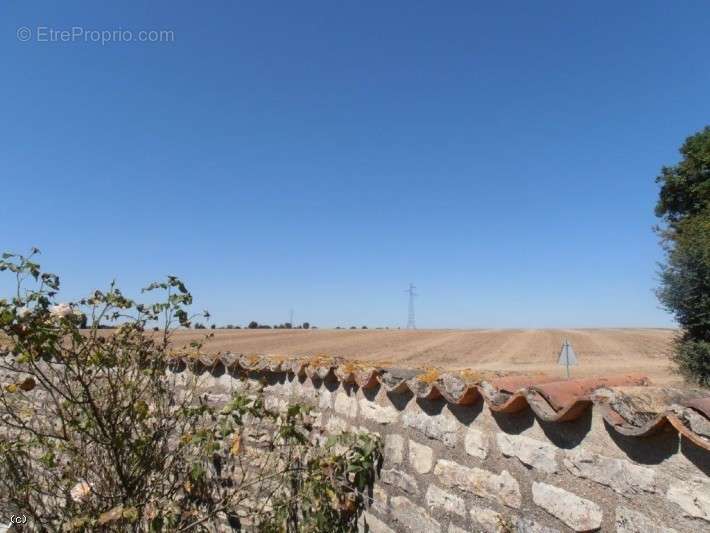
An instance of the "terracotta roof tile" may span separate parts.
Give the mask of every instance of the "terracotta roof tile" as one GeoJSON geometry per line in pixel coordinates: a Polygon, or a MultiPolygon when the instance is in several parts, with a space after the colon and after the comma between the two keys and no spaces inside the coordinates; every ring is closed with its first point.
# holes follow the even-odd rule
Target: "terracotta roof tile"
{"type": "Polygon", "coordinates": [[[703,414],[706,418],[710,419],[710,396],[705,397],[692,399],[685,402],[684,403],[686,406],[694,409],[703,414]]]}
{"type": "Polygon", "coordinates": [[[441,399],[461,406],[472,405],[480,400],[485,401],[491,410],[503,413],[514,413],[530,408],[538,418],[549,422],[564,422],[576,419],[593,406],[600,411],[609,427],[620,434],[631,437],[644,437],[670,426],[703,449],[710,450],[710,395],[705,391],[687,391],[649,386],[649,380],[643,375],[631,374],[593,378],[563,380],[539,374],[483,378],[480,374],[469,371],[453,372],[423,371],[415,369],[390,368],[384,369],[367,364],[321,356],[310,358],[284,358],[226,353],[216,356],[174,357],[167,364],[174,373],[182,371],[187,367],[194,372],[208,371],[221,364],[228,368],[250,372],[286,372],[301,377],[323,380],[334,379],[368,389],[381,386],[391,394],[411,394],[419,398],[434,400],[441,399]]]}

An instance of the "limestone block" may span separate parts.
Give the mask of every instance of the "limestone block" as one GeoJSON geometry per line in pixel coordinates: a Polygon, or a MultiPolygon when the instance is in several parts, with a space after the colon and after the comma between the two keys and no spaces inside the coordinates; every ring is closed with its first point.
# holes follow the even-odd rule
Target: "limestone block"
{"type": "Polygon", "coordinates": [[[383,515],[387,514],[388,510],[388,496],[387,492],[384,487],[383,487],[378,483],[373,486],[372,496],[372,500],[370,504],[371,509],[383,515]]]}
{"type": "Polygon", "coordinates": [[[358,413],[358,406],[356,398],[352,396],[350,396],[343,392],[338,392],[335,396],[334,410],[339,414],[350,417],[356,417],[358,413]]]}
{"type": "Polygon", "coordinates": [[[453,513],[465,518],[466,514],[466,510],[465,503],[463,499],[455,495],[445,491],[433,484],[428,487],[426,494],[426,500],[427,504],[430,509],[438,509],[450,514],[453,513]]]}
{"type": "Polygon", "coordinates": [[[563,522],[575,531],[594,531],[600,529],[603,516],[601,508],[596,504],[558,487],[540,482],[533,482],[532,491],[534,503],[563,522]]]}
{"type": "Polygon", "coordinates": [[[451,415],[445,412],[439,415],[431,416],[423,412],[418,412],[405,412],[402,417],[402,423],[406,426],[416,429],[429,438],[441,441],[447,446],[453,448],[458,444],[458,432],[460,425],[458,421],[451,415]]]}
{"type": "Polygon", "coordinates": [[[468,454],[479,459],[484,459],[487,457],[489,450],[488,435],[484,432],[470,427],[465,433],[464,438],[464,448],[467,454],[468,454]]]}
{"type": "Polygon", "coordinates": [[[656,521],[643,514],[625,507],[621,506],[616,509],[616,517],[615,524],[617,533],[679,533],[674,529],[665,527],[661,525],[656,521]]]}
{"type": "Polygon", "coordinates": [[[645,492],[658,493],[654,469],[637,465],[626,460],[611,458],[596,454],[581,449],[567,452],[562,462],[569,472],[578,477],[584,478],[609,487],[618,493],[627,496],[631,496],[645,492]]]}
{"type": "Polygon", "coordinates": [[[416,479],[412,476],[400,470],[394,469],[381,470],[381,481],[386,484],[398,487],[403,491],[411,495],[416,495],[418,492],[418,487],[416,479]]]}
{"type": "Polygon", "coordinates": [[[384,425],[393,423],[397,421],[399,414],[397,410],[392,406],[381,406],[363,397],[359,402],[361,416],[384,425]]]}
{"type": "Polygon", "coordinates": [[[373,514],[366,511],[360,516],[358,523],[358,533],[394,533],[396,532],[373,514]]]}
{"type": "Polygon", "coordinates": [[[318,404],[320,409],[328,409],[332,408],[332,394],[328,389],[322,388],[319,393],[318,404]]]}
{"type": "Polygon", "coordinates": [[[515,529],[514,527],[514,533],[560,533],[560,530],[553,528],[547,527],[540,524],[531,519],[527,518],[518,518],[514,520],[515,529]]]}
{"type": "Polygon", "coordinates": [[[353,428],[353,431],[355,431],[359,433],[367,434],[368,435],[381,437],[381,433],[372,430],[364,426],[358,426],[357,428],[353,428]]]}
{"type": "Polygon", "coordinates": [[[678,505],[683,511],[685,516],[702,519],[710,523],[710,481],[699,478],[691,478],[680,483],[672,484],[669,488],[666,495],[668,500],[678,505]]]}
{"type": "Polygon", "coordinates": [[[420,474],[424,474],[431,471],[433,464],[433,452],[432,448],[418,443],[412,440],[409,440],[409,461],[414,470],[420,474]]]}
{"type": "Polygon", "coordinates": [[[403,453],[404,441],[402,436],[397,434],[390,434],[385,437],[384,448],[384,455],[385,461],[394,464],[401,464],[403,459],[403,453]]]}
{"type": "Polygon", "coordinates": [[[531,467],[547,473],[553,473],[557,472],[558,468],[556,457],[557,448],[551,444],[547,443],[521,435],[511,435],[504,433],[498,433],[496,436],[497,445],[502,454],[508,457],[515,457],[524,464],[531,467]]]}
{"type": "Polygon", "coordinates": [[[440,459],[436,464],[434,472],[445,486],[451,488],[457,488],[484,498],[495,500],[502,504],[516,509],[521,507],[522,499],[518,482],[510,473],[505,470],[498,474],[479,468],[468,468],[452,461],[440,459]]]}
{"type": "Polygon", "coordinates": [[[478,530],[484,533],[500,533],[504,518],[501,514],[491,509],[478,506],[474,506],[470,511],[471,519],[479,526],[478,530]]]}
{"type": "Polygon", "coordinates": [[[408,532],[415,533],[437,533],[441,532],[441,525],[428,514],[426,510],[416,505],[404,497],[396,496],[392,498],[391,509],[395,521],[402,525],[408,532]]]}

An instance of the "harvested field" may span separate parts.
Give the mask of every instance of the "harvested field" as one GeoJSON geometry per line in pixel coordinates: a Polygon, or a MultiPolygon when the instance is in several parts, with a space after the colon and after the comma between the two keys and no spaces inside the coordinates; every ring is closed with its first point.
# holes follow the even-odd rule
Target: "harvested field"
{"type": "MultiPolygon", "coordinates": [[[[554,376],[564,376],[564,369],[555,363],[563,339],[568,338],[577,352],[580,365],[572,369],[572,375],[580,377],[630,372],[643,372],[657,384],[680,383],[680,379],[673,374],[669,355],[671,341],[677,330],[669,329],[620,329],[589,329],[427,330],[215,330],[215,336],[203,347],[209,352],[253,353],[296,356],[330,355],[388,366],[452,369],[468,368],[485,371],[498,371],[508,373],[544,373],[554,376]]],[[[200,331],[177,331],[174,338],[178,346],[200,336],[200,331]]]]}

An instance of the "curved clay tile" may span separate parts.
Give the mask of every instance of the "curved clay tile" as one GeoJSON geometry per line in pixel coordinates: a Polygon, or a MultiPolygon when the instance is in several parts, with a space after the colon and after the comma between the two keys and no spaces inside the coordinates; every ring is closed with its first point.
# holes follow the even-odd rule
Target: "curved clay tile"
{"type": "Polygon", "coordinates": [[[435,381],[425,381],[420,379],[420,376],[416,376],[405,381],[406,383],[412,393],[421,399],[434,400],[440,399],[442,395],[435,381]]]}
{"type": "Polygon", "coordinates": [[[213,367],[219,363],[219,357],[214,355],[206,354],[200,354],[197,358],[204,367],[208,369],[213,367]]]}
{"type": "Polygon", "coordinates": [[[492,402],[486,402],[492,411],[510,414],[518,413],[528,407],[528,402],[526,396],[522,393],[516,393],[508,398],[502,403],[497,404],[492,402]]]}
{"type": "Polygon", "coordinates": [[[644,385],[648,383],[648,378],[644,376],[635,374],[597,378],[588,378],[539,384],[531,386],[525,393],[528,403],[535,413],[543,420],[553,422],[574,420],[580,416],[592,403],[590,396],[593,391],[602,387],[618,386],[644,385]]]}
{"type": "Polygon", "coordinates": [[[307,376],[312,379],[316,377],[322,380],[326,380],[333,371],[335,367],[332,365],[310,365],[310,364],[306,366],[305,371],[307,376]]]}
{"type": "Polygon", "coordinates": [[[422,372],[418,370],[402,369],[387,369],[380,376],[380,383],[384,386],[385,390],[391,393],[404,394],[412,392],[407,382],[408,380],[422,372]]]}
{"type": "Polygon", "coordinates": [[[444,398],[449,402],[458,405],[471,405],[475,403],[479,400],[481,395],[475,384],[468,383],[462,376],[457,374],[445,373],[437,381],[437,387],[444,398]]]}
{"type": "Polygon", "coordinates": [[[533,376],[508,376],[494,379],[490,381],[484,381],[479,384],[478,389],[488,405],[490,409],[496,412],[511,413],[520,412],[528,406],[527,398],[525,394],[525,390],[537,384],[542,384],[553,381],[553,378],[541,374],[533,376]]]}
{"type": "Polygon", "coordinates": [[[512,394],[519,391],[536,385],[559,381],[559,379],[542,374],[538,374],[534,375],[516,375],[501,377],[488,381],[494,388],[500,391],[512,394]]]}
{"type": "Polygon", "coordinates": [[[228,352],[217,356],[171,356],[165,364],[172,372],[181,372],[188,368],[197,375],[222,364],[226,368],[239,367],[250,371],[289,372],[297,376],[324,379],[331,374],[343,383],[355,383],[363,389],[373,388],[381,384],[390,394],[413,394],[420,398],[435,400],[443,397],[447,402],[463,406],[475,403],[482,397],[492,411],[515,414],[529,406],[540,419],[551,422],[561,422],[577,419],[592,405],[599,410],[610,429],[628,437],[643,437],[651,435],[670,425],[682,435],[705,450],[710,450],[710,396],[700,390],[679,390],[670,388],[648,387],[648,378],[637,374],[559,381],[544,375],[515,375],[480,381],[480,374],[464,377],[463,373],[445,373],[438,375],[434,370],[426,373],[415,369],[380,369],[320,356],[309,359],[236,355],[228,352]]]}
{"type": "Polygon", "coordinates": [[[666,426],[669,422],[665,415],[660,415],[650,420],[641,426],[636,426],[632,425],[628,422],[612,408],[608,404],[598,405],[602,415],[607,424],[618,433],[625,436],[634,437],[643,437],[650,436],[656,433],[666,426]]]}
{"type": "Polygon", "coordinates": [[[710,415],[710,396],[695,398],[682,402],[684,404],[672,406],[668,418],[669,422],[684,436],[696,444],[706,449],[710,450],[710,415]]]}
{"type": "Polygon", "coordinates": [[[185,358],[185,362],[187,370],[196,375],[202,375],[207,369],[198,361],[194,360],[190,358],[185,358]]]}
{"type": "Polygon", "coordinates": [[[364,389],[370,389],[375,387],[379,384],[379,379],[380,371],[375,369],[363,369],[355,372],[355,380],[358,386],[364,389]]]}
{"type": "Polygon", "coordinates": [[[569,403],[565,405],[560,409],[554,409],[543,395],[538,391],[531,389],[525,392],[525,397],[528,404],[537,417],[547,422],[562,422],[574,420],[580,417],[588,407],[592,406],[592,401],[584,397],[571,397],[569,403]]]}
{"type": "Polygon", "coordinates": [[[334,369],[334,373],[337,379],[342,383],[346,384],[350,384],[355,383],[356,379],[355,372],[352,368],[347,365],[340,365],[334,369]]]}
{"type": "Polygon", "coordinates": [[[265,368],[272,372],[281,372],[283,371],[282,367],[283,363],[282,359],[274,357],[268,357],[264,359],[266,364],[265,368]]]}
{"type": "Polygon", "coordinates": [[[256,371],[263,370],[266,365],[263,359],[260,355],[252,354],[244,354],[239,357],[239,365],[244,369],[250,371],[256,371]]]}
{"type": "Polygon", "coordinates": [[[622,387],[621,390],[602,390],[594,396],[595,404],[601,411],[603,418],[612,429],[625,436],[642,437],[653,435],[670,424],[679,433],[700,447],[710,450],[710,420],[707,414],[710,401],[709,397],[694,397],[697,392],[652,387],[643,392],[633,388],[622,387]],[[692,398],[681,399],[688,395],[692,398]]]}
{"type": "Polygon", "coordinates": [[[185,370],[186,364],[183,357],[177,356],[173,356],[168,359],[167,364],[168,367],[172,372],[179,373],[185,370]]]}
{"type": "Polygon", "coordinates": [[[474,386],[468,386],[458,398],[456,398],[452,401],[447,398],[447,400],[458,405],[463,406],[472,405],[479,401],[481,395],[478,387],[474,386]]]}
{"type": "Polygon", "coordinates": [[[300,359],[293,359],[282,364],[282,369],[293,374],[298,377],[301,377],[305,375],[305,368],[307,364],[304,360],[300,359]]]}
{"type": "Polygon", "coordinates": [[[690,440],[697,445],[707,450],[710,450],[710,439],[709,439],[697,434],[686,426],[680,418],[674,414],[670,414],[666,416],[668,420],[678,432],[690,440]]]}
{"type": "Polygon", "coordinates": [[[239,355],[231,352],[227,352],[220,355],[220,360],[226,369],[233,369],[239,367],[239,355]]]}
{"type": "Polygon", "coordinates": [[[696,398],[683,402],[683,406],[684,405],[693,409],[697,411],[705,416],[705,418],[710,419],[710,396],[700,398],[696,398]]]}
{"type": "Polygon", "coordinates": [[[539,384],[531,386],[531,389],[543,396],[556,412],[565,409],[572,403],[581,398],[586,398],[595,390],[602,387],[644,385],[648,383],[648,377],[636,374],[629,374],[616,376],[593,378],[587,378],[539,384]]]}

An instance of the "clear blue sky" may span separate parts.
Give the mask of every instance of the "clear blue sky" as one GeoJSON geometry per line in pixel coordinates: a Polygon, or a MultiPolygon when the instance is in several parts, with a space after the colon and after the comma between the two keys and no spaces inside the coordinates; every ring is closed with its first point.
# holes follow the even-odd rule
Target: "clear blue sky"
{"type": "Polygon", "coordinates": [[[76,297],[115,278],[128,293],[169,272],[183,277],[192,288],[199,307],[209,308],[217,323],[284,322],[293,306],[296,320],[322,325],[398,326],[406,324],[408,282],[418,285],[417,317],[420,327],[670,326],[672,322],[653,296],[660,250],[652,229],[658,169],[678,160],[677,146],[710,120],[709,2],[660,2],[416,2],[236,2],[230,1],[50,2],[6,0],[0,8],[2,120],[0,124],[0,249],[42,248],[44,266],[62,275],[67,298],[76,297]],[[174,42],[39,42],[37,26],[59,30],[172,30],[174,42]],[[28,43],[16,38],[22,26],[33,32],[28,43]]]}

